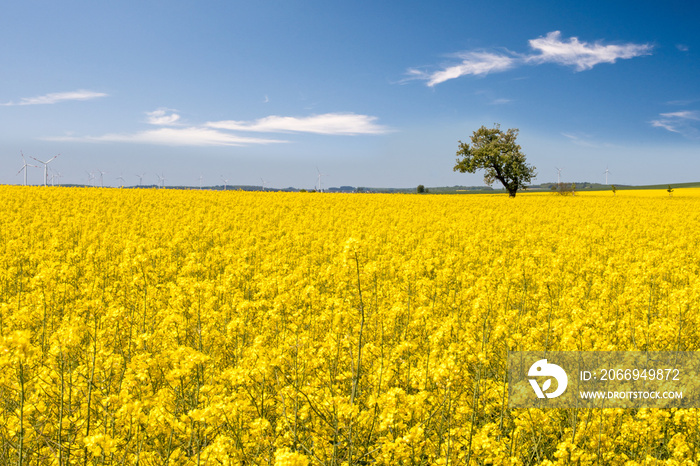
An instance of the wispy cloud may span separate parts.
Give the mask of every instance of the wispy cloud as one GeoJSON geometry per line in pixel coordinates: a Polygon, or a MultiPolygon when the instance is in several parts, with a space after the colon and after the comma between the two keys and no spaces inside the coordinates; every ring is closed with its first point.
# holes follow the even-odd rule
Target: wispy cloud
{"type": "Polygon", "coordinates": [[[529,45],[537,53],[525,54],[517,54],[512,52],[498,53],[482,51],[463,52],[456,55],[462,62],[446,65],[436,71],[426,71],[414,68],[408,69],[403,82],[417,79],[426,81],[426,85],[431,87],[449,80],[470,75],[476,76],[505,71],[526,64],[534,64],[555,63],[568,66],[574,66],[577,71],[588,70],[601,63],[614,63],[619,59],[626,59],[651,54],[652,46],[648,44],[632,44],[634,43],[604,45],[600,41],[589,43],[581,41],[576,37],[572,37],[567,40],[562,40],[560,31],[554,31],[541,38],[529,40],[529,45]]]}
{"type": "Polygon", "coordinates": [[[145,112],[148,117],[147,121],[149,124],[163,126],[163,125],[167,126],[176,124],[180,118],[179,114],[175,113],[175,110],[168,109],[164,108],[161,108],[151,112],[145,112]]]}
{"type": "Polygon", "coordinates": [[[84,101],[107,96],[109,94],[85,90],[76,90],[76,91],[57,93],[52,93],[44,95],[19,99],[19,102],[9,102],[0,104],[0,105],[5,106],[41,105],[54,104],[67,101],[84,101]]]}
{"type": "Polygon", "coordinates": [[[71,135],[59,137],[44,138],[44,140],[100,143],[115,142],[162,145],[173,146],[238,146],[287,143],[289,140],[245,136],[238,134],[242,132],[288,133],[297,132],[336,135],[381,134],[390,130],[375,123],[376,117],[346,113],[337,113],[318,115],[307,117],[291,117],[271,116],[250,122],[229,120],[195,125],[185,125],[180,123],[180,115],[169,109],[162,108],[147,113],[147,123],[162,127],[131,133],[113,133],[97,136],[79,136],[71,135]]]}
{"type": "Polygon", "coordinates": [[[432,72],[426,72],[415,69],[408,69],[409,79],[422,79],[427,81],[427,85],[431,87],[449,80],[469,75],[485,75],[491,73],[504,71],[513,67],[516,62],[514,58],[507,55],[485,52],[466,52],[457,55],[462,59],[461,63],[447,66],[443,69],[432,72]]]}
{"type": "Polygon", "coordinates": [[[529,62],[540,63],[555,63],[574,66],[578,72],[590,69],[594,66],[603,63],[614,63],[619,59],[627,59],[650,54],[652,47],[648,44],[619,44],[604,45],[599,41],[593,44],[582,42],[576,37],[572,37],[567,40],[562,40],[560,31],[554,31],[541,38],[529,40],[530,47],[539,52],[538,56],[533,54],[525,59],[529,62]]]}
{"type": "Polygon", "coordinates": [[[700,113],[696,111],[677,111],[679,112],[662,113],[661,116],[667,118],[673,118],[693,120],[700,120],[700,113]]]}
{"type": "Polygon", "coordinates": [[[382,134],[390,131],[386,127],[376,124],[377,117],[350,113],[328,113],[304,117],[287,117],[274,115],[253,121],[240,121],[230,120],[205,123],[207,127],[235,131],[261,132],[275,132],[280,133],[295,132],[336,135],[382,134]]]}
{"type": "Polygon", "coordinates": [[[685,106],[693,104],[699,101],[700,101],[700,98],[694,98],[690,99],[686,99],[676,100],[665,102],[670,105],[674,105],[685,106]]]}
{"type": "Polygon", "coordinates": [[[90,142],[96,143],[115,142],[150,144],[172,146],[240,146],[258,144],[284,143],[289,141],[273,139],[251,138],[200,127],[187,127],[183,128],[163,128],[138,132],[136,133],[108,134],[100,136],[89,136],[77,137],[73,136],[46,138],[44,139],[55,141],[90,142]]]}
{"type": "Polygon", "coordinates": [[[665,129],[671,132],[677,133],[689,138],[694,139],[700,137],[700,112],[696,111],[690,111],[686,110],[676,112],[660,113],[659,118],[651,121],[651,126],[665,129]]]}
{"type": "Polygon", "coordinates": [[[689,46],[688,46],[684,44],[677,44],[676,47],[679,51],[685,52],[689,51],[689,46]]]}
{"type": "Polygon", "coordinates": [[[593,148],[613,148],[617,146],[606,142],[596,141],[592,135],[580,132],[562,132],[561,135],[569,139],[573,143],[580,146],[584,147],[593,148]]]}

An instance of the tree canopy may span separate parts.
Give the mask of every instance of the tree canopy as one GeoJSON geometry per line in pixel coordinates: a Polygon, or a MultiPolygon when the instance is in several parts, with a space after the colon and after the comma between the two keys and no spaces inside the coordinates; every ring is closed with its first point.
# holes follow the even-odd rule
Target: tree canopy
{"type": "Polygon", "coordinates": [[[508,192],[510,197],[514,197],[519,189],[524,189],[531,180],[536,176],[535,167],[527,164],[525,156],[521,151],[521,146],[516,143],[518,129],[508,129],[505,133],[500,129],[500,125],[496,124],[494,128],[487,128],[483,126],[473,133],[471,137],[471,145],[460,140],[457,154],[457,162],[454,167],[454,171],[473,173],[479,169],[485,170],[484,181],[490,186],[497,180],[502,183],[504,187],[508,192]]]}

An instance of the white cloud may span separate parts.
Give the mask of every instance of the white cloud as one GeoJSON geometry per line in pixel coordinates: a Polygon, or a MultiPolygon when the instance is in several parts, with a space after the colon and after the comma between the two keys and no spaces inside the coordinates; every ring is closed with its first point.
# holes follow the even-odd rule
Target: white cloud
{"type": "Polygon", "coordinates": [[[593,148],[612,148],[617,146],[610,143],[598,141],[595,140],[594,137],[589,134],[578,132],[570,133],[572,132],[563,132],[561,134],[568,139],[573,143],[579,146],[593,148]]]}
{"type": "Polygon", "coordinates": [[[544,63],[555,63],[575,66],[577,71],[587,70],[600,63],[614,63],[618,59],[626,59],[649,54],[652,48],[649,44],[639,44],[603,45],[599,42],[592,44],[585,42],[580,42],[577,37],[571,37],[566,41],[562,41],[560,31],[549,32],[545,37],[530,40],[529,43],[532,48],[540,52],[539,55],[533,55],[526,58],[527,62],[544,63]]]}
{"type": "Polygon", "coordinates": [[[52,93],[40,96],[26,98],[22,98],[19,102],[9,102],[1,104],[0,105],[7,106],[41,105],[49,104],[53,104],[66,101],[83,101],[107,96],[109,94],[85,90],[75,90],[77,91],[58,93],[52,93]]]}
{"type": "Polygon", "coordinates": [[[166,126],[173,125],[180,119],[180,115],[179,115],[173,110],[168,109],[164,108],[161,108],[151,112],[147,112],[148,118],[147,123],[154,125],[166,126]]]}
{"type": "Polygon", "coordinates": [[[245,137],[201,127],[188,127],[186,128],[162,128],[134,133],[110,134],[99,136],[92,136],[76,137],[72,136],[52,138],[45,138],[46,140],[59,141],[92,142],[96,143],[107,142],[116,142],[149,144],[173,146],[241,146],[255,144],[285,143],[289,141],[280,140],[245,137]]]}
{"type": "Polygon", "coordinates": [[[700,112],[696,111],[679,111],[677,112],[661,113],[659,119],[653,120],[649,123],[654,127],[662,128],[672,132],[677,133],[689,138],[694,139],[700,137],[700,131],[696,122],[700,122],[700,112]]]}
{"type": "Polygon", "coordinates": [[[147,123],[160,126],[161,128],[131,133],[113,133],[97,136],[78,136],[70,135],[61,137],[45,138],[45,140],[101,143],[112,142],[151,144],[173,146],[240,146],[258,144],[286,143],[290,141],[278,139],[242,136],[234,132],[260,132],[279,133],[298,132],[337,135],[378,134],[387,133],[388,129],[375,123],[376,117],[349,113],[335,113],[302,117],[291,117],[271,116],[250,122],[233,120],[213,122],[185,127],[178,123],[180,116],[173,110],[162,108],[148,113],[147,123]]]}
{"type": "Polygon", "coordinates": [[[661,113],[660,116],[667,118],[677,118],[681,119],[700,120],[700,113],[695,111],[678,111],[680,112],[661,113]]]}
{"type": "Polygon", "coordinates": [[[427,85],[431,87],[449,80],[469,75],[485,75],[494,72],[500,72],[509,69],[515,65],[516,59],[506,55],[484,52],[465,52],[457,55],[463,60],[459,64],[448,66],[441,70],[429,73],[414,69],[408,69],[409,79],[422,79],[427,81],[427,85]]]}
{"type": "Polygon", "coordinates": [[[652,126],[662,128],[672,132],[681,132],[676,129],[675,125],[671,122],[667,120],[652,120],[651,123],[652,126]]]}
{"type": "Polygon", "coordinates": [[[700,99],[696,98],[695,99],[675,100],[666,102],[667,104],[672,105],[687,106],[695,103],[699,101],[700,101],[700,99]]]}
{"type": "Polygon", "coordinates": [[[449,80],[470,75],[484,75],[496,72],[502,72],[527,63],[533,64],[554,63],[565,65],[575,66],[578,71],[588,70],[601,63],[614,63],[619,59],[626,59],[651,54],[652,46],[648,44],[632,44],[634,43],[604,45],[599,42],[593,43],[582,42],[576,37],[572,37],[567,40],[562,40],[560,31],[554,31],[541,38],[529,40],[529,46],[539,53],[526,55],[511,53],[507,54],[486,52],[463,52],[456,55],[463,61],[444,67],[437,71],[428,72],[413,68],[406,70],[407,77],[400,82],[415,80],[422,80],[427,81],[427,86],[431,87],[449,80]]]}
{"type": "Polygon", "coordinates": [[[679,51],[685,52],[689,51],[689,46],[688,46],[684,44],[677,44],[676,47],[679,51]]]}
{"type": "Polygon", "coordinates": [[[274,115],[253,121],[237,121],[231,120],[206,123],[206,127],[236,131],[263,132],[297,132],[333,135],[382,134],[389,131],[386,127],[376,124],[377,117],[350,113],[326,113],[328,114],[315,115],[307,117],[286,117],[274,115]]]}
{"type": "Polygon", "coordinates": [[[580,137],[576,135],[575,134],[562,132],[561,134],[567,138],[573,141],[577,141],[580,140],[580,137]]]}

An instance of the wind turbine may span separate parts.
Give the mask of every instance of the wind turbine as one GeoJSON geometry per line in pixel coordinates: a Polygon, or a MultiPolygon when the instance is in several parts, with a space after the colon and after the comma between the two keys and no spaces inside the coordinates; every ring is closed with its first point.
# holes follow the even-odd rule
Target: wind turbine
{"type": "Polygon", "coordinates": [[[143,186],[142,185],[142,182],[143,176],[146,174],[144,173],[140,175],[138,174],[135,175],[139,178],[139,187],[143,186]]]}
{"type": "Polygon", "coordinates": [[[605,184],[608,185],[608,176],[610,172],[609,171],[608,167],[606,165],[605,176],[605,184]]]}
{"type": "Polygon", "coordinates": [[[222,176],[221,177],[224,182],[224,190],[227,190],[227,184],[229,181],[230,180],[226,179],[222,176]]]}
{"type": "Polygon", "coordinates": [[[561,173],[564,168],[555,167],[558,173],[558,182],[556,183],[560,184],[561,182],[561,173]]]}
{"type": "Polygon", "coordinates": [[[103,182],[103,175],[107,173],[100,170],[96,170],[98,171],[100,175],[100,179],[101,187],[102,188],[104,187],[103,182]]]}
{"type": "Polygon", "coordinates": [[[44,164],[44,186],[47,186],[48,178],[48,164],[59,156],[61,154],[59,154],[46,161],[42,161],[34,157],[31,157],[35,160],[43,164],[44,164]]]}
{"type": "Polygon", "coordinates": [[[164,183],[166,179],[163,173],[163,176],[159,175],[156,172],[156,176],[158,177],[161,189],[164,188],[164,183]]]}
{"type": "Polygon", "coordinates": [[[24,171],[24,184],[26,187],[27,183],[27,167],[33,167],[38,168],[38,166],[29,164],[27,163],[25,158],[22,152],[21,151],[21,155],[24,163],[23,166],[17,173],[18,174],[24,171]]]}
{"type": "Polygon", "coordinates": [[[265,189],[265,185],[266,183],[264,179],[262,177],[261,179],[262,187],[262,191],[266,190],[265,189]]]}
{"type": "Polygon", "coordinates": [[[325,174],[321,173],[317,166],[318,178],[318,186],[317,190],[318,192],[322,192],[322,176],[328,176],[325,174]]]}
{"type": "Polygon", "coordinates": [[[54,185],[55,187],[55,182],[54,184],[55,179],[60,177],[60,173],[52,169],[49,169],[50,173],[50,180],[52,188],[54,185]]]}
{"type": "Polygon", "coordinates": [[[88,175],[88,184],[91,184],[89,185],[94,186],[93,181],[94,183],[95,176],[93,172],[90,172],[86,171],[86,172],[88,175]]]}
{"type": "Polygon", "coordinates": [[[117,179],[122,181],[121,186],[123,188],[125,181],[123,177],[123,175],[122,177],[121,175],[116,178],[117,179]]]}

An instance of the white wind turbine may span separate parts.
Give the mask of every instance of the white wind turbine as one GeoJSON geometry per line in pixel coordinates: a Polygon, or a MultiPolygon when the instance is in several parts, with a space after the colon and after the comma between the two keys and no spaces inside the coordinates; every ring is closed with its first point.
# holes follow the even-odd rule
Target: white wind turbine
{"type": "Polygon", "coordinates": [[[561,172],[562,172],[564,168],[555,167],[558,173],[558,184],[561,183],[561,172]]]}
{"type": "Polygon", "coordinates": [[[103,182],[103,175],[107,173],[100,170],[96,170],[99,172],[100,176],[100,184],[102,189],[104,187],[103,182]]]}
{"type": "Polygon", "coordinates": [[[49,178],[50,178],[50,182],[52,187],[55,186],[55,178],[59,178],[57,177],[61,175],[60,174],[52,169],[49,169],[50,173],[49,178]]]}
{"type": "Polygon", "coordinates": [[[156,173],[157,178],[158,177],[161,189],[164,188],[164,184],[166,179],[164,176],[164,172],[162,176],[156,173]]]}
{"type": "Polygon", "coordinates": [[[608,185],[608,176],[610,172],[609,171],[608,167],[606,165],[606,169],[604,173],[605,173],[605,184],[608,185]]]}
{"type": "Polygon", "coordinates": [[[322,176],[329,176],[326,174],[321,173],[317,166],[318,178],[318,185],[317,190],[318,192],[322,192],[322,176]]]}
{"type": "Polygon", "coordinates": [[[142,185],[142,182],[143,176],[146,174],[144,173],[140,175],[138,174],[135,175],[139,178],[139,187],[143,186],[142,185]]]}
{"type": "Polygon", "coordinates": [[[88,175],[88,184],[92,186],[94,186],[93,181],[94,183],[95,177],[95,176],[93,172],[86,171],[86,172],[88,175]]]}
{"type": "Polygon", "coordinates": [[[262,191],[266,190],[265,189],[266,182],[262,177],[261,179],[262,187],[262,191]]]}
{"type": "Polygon", "coordinates": [[[34,157],[31,157],[35,160],[43,164],[44,166],[44,186],[47,186],[48,180],[48,164],[59,156],[61,154],[59,154],[46,161],[42,161],[34,157]]]}
{"type": "Polygon", "coordinates": [[[121,182],[121,187],[123,188],[125,181],[123,177],[123,176],[119,175],[116,179],[121,180],[122,184],[121,182]]]}
{"type": "Polygon", "coordinates": [[[223,175],[221,177],[224,182],[224,190],[227,190],[227,183],[228,185],[229,180],[224,178],[223,175]]]}
{"type": "Polygon", "coordinates": [[[24,171],[24,184],[26,187],[27,183],[27,167],[33,167],[38,168],[38,166],[34,165],[28,164],[22,152],[21,151],[21,155],[24,163],[23,166],[17,173],[18,174],[24,171]]]}

